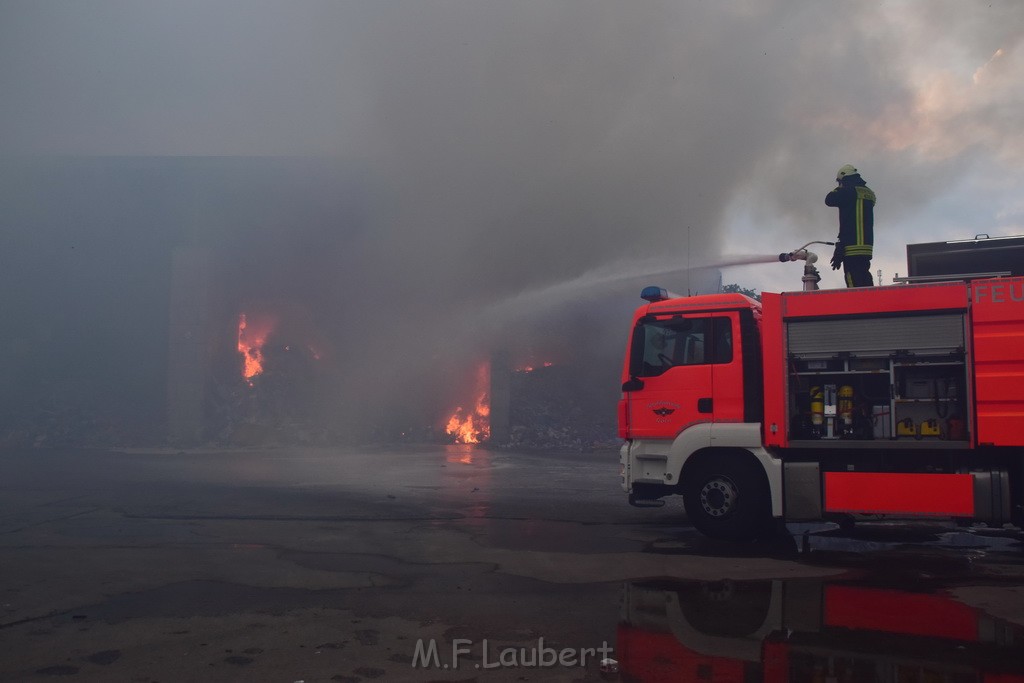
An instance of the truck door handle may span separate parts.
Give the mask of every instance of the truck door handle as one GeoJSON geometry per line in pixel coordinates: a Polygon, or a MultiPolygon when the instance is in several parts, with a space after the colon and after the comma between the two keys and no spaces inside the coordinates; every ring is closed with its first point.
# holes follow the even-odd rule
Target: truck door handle
{"type": "Polygon", "coordinates": [[[712,398],[707,398],[699,398],[697,402],[697,409],[699,413],[713,413],[713,402],[712,398]]]}

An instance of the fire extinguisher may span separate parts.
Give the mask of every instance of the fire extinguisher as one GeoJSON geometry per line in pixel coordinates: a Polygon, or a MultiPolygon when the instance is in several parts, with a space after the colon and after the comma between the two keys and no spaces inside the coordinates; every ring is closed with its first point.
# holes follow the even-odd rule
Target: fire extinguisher
{"type": "Polygon", "coordinates": [[[839,389],[838,398],[837,412],[842,424],[842,435],[847,436],[852,435],[853,429],[853,401],[854,391],[852,386],[848,385],[844,385],[839,389]]]}
{"type": "Polygon", "coordinates": [[[812,437],[819,438],[823,437],[824,410],[824,398],[822,390],[820,386],[815,386],[810,388],[810,407],[812,432],[812,437]]]}
{"type": "Polygon", "coordinates": [[[961,441],[966,440],[966,435],[965,424],[963,420],[957,416],[954,416],[947,419],[947,439],[953,441],[961,441]]]}

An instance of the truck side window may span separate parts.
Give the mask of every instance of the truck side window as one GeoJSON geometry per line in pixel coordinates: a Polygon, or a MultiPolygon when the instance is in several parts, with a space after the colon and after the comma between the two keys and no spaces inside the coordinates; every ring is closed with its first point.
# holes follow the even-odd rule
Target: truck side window
{"type": "Polygon", "coordinates": [[[651,377],[660,375],[676,366],[730,363],[733,357],[731,320],[727,318],[683,318],[679,316],[671,318],[647,320],[638,325],[631,353],[631,374],[635,377],[651,377]]]}

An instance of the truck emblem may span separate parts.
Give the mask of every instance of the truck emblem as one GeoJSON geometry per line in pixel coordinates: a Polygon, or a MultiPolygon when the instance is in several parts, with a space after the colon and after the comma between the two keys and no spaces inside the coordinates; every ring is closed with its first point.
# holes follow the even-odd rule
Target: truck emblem
{"type": "Polygon", "coordinates": [[[681,407],[678,403],[663,401],[659,401],[648,404],[648,408],[653,412],[657,423],[666,423],[670,421],[670,416],[674,413],[681,407]]]}

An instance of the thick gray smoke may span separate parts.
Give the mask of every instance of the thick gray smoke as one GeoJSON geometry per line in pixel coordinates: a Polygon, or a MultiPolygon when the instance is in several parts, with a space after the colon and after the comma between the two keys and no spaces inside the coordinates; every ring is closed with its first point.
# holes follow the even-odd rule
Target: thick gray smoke
{"type": "Polygon", "coordinates": [[[161,412],[166,372],[170,255],[177,246],[197,247],[212,255],[217,327],[242,310],[269,311],[288,320],[292,342],[322,346],[323,368],[307,402],[322,418],[353,425],[427,423],[466,393],[467,367],[502,345],[513,354],[585,352],[612,395],[635,288],[572,298],[570,283],[654,257],[663,272],[745,251],[730,239],[726,218],[741,198],[757,207],[759,232],[779,236],[779,251],[822,236],[820,198],[835,166],[870,155],[876,177],[902,192],[880,192],[893,216],[927,199],[926,183],[952,181],[962,157],[994,144],[1013,120],[998,95],[935,126],[971,123],[971,149],[943,148],[899,114],[915,110],[914,74],[898,66],[910,42],[948,43],[953,25],[967,62],[980,67],[1001,47],[1010,67],[993,62],[992,79],[1010,79],[1021,60],[1008,27],[1021,25],[1019,4],[1003,2],[970,22],[937,22],[940,14],[963,14],[953,2],[913,15],[915,31],[901,35],[899,11],[868,19],[854,3],[734,2],[338,2],[258,3],[223,0],[156,4],[106,0],[81,4],[0,3],[0,244],[2,299],[8,322],[0,333],[0,373],[5,410],[18,411],[31,396],[73,392],[161,412]],[[549,288],[562,298],[538,303],[535,315],[515,304],[549,288]],[[890,116],[904,127],[879,129],[890,116]]]}

